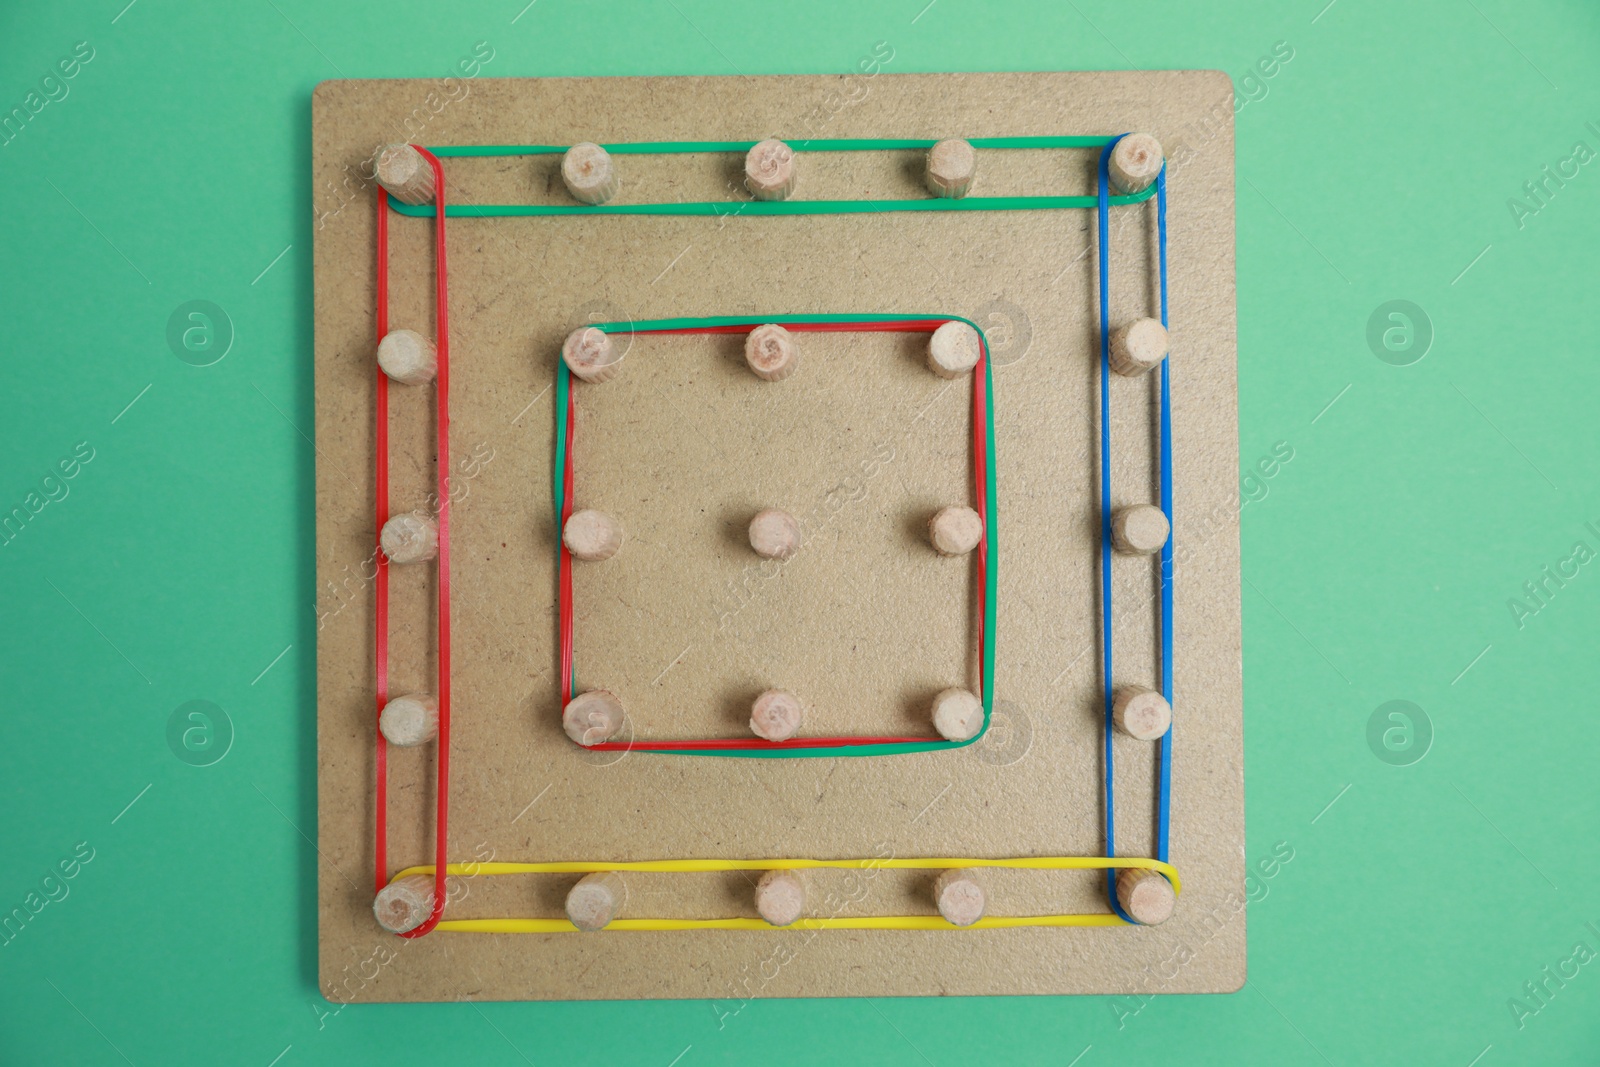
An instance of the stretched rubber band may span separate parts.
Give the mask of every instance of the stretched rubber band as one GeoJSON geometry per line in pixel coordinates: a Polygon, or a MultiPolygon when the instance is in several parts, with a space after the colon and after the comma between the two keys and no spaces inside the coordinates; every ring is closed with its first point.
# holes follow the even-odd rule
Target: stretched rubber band
{"type": "MultiPolygon", "coordinates": [[[[619,862],[468,863],[447,865],[445,874],[466,877],[545,873],[645,872],[678,873],[744,871],[836,869],[866,870],[887,869],[933,870],[979,868],[1047,870],[1151,869],[1160,871],[1180,893],[1182,884],[1176,869],[1161,861],[1132,857],[1032,857],[997,859],[877,857],[839,860],[789,859],[691,859],[619,862]]],[[[1116,914],[1092,913],[987,918],[960,928],[935,915],[897,916],[841,916],[804,918],[787,927],[776,927],[758,918],[682,919],[641,918],[615,919],[603,929],[616,932],[707,930],[821,930],[825,929],[928,930],[990,929],[1029,927],[1086,927],[1122,925],[1131,921],[1116,914]]],[[[490,918],[440,921],[439,931],[490,933],[556,933],[577,932],[567,919],[490,918]]],[[[395,880],[412,875],[439,874],[434,866],[415,866],[396,873],[395,880]]]]}
{"type": "MultiPolygon", "coordinates": [[[[1163,358],[1160,368],[1160,409],[1159,450],[1161,507],[1168,520],[1169,534],[1160,552],[1161,604],[1162,693],[1171,708],[1174,703],[1174,533],[1172,437],[1169,361],[1163,358]]],[[[1170,727],[1160,740],[1157,857],[1164,861],[1169,857],[1169,844],[1173,731],[1170,727]]],[[[1164,164],[1156,179],[1158,232],[1160,313],[1163,328],[1168,328],[1168,302],[1166,170],[1164,164]]]]}
{"type": "MultiPolygon", "coordinates": [[[[375,889],[380,891],[386,883],[387,741],[378,726],[388,695],[388,560],[381,548],[381,532],[389,517],[388,432],[388,378],[380,366],[376,372],[376,443],[374,557],[376,561],[375,588],[375,675],[376,711],[373,723],[376,741],[375,758],[375,889]]],[[[377,343],[381,344],[388,331],[388,245],[387,192],[379,186],[377,200],[376,235],[376,321],[377,343]]]]}
{"type": "MultiPolygon", "coordinates": [[[[440,738],[435,865],[405,869],[393,877],[433,873],[435,906],[426,922],[403,936],[420,937],[433,930],[518,933],[573,932],[566,920],[526,919],[442,920],[447,875],[619,870],[756,870],[811,867],[1019,867],[1107,870],[1112,914],[985,918],[968,929],[1032,926],[1102,926],[1132,923],[1115,899],[1114,871],[1127,868],[1157,869],[1181,892],[1178,872],[1166,862],[1170,811],[1171,730],[1162,738],[1158,860],[1115,856],[1110,706],[1109,463],[1108,390],[1108,207],[1148,200],[1151,189],[1131,197],[1109,196],[1106,161],[1117,138],[974,139],[975,147],[1104,147],[1095,197],[991,198],[996,201],[812,202],[804,210],[751,212],[758,215],[894,209],[885,205],[912,205],[907,210],[1016,209],[1023,207],[1094,207],[1098,208],[1101,294],[1102,377],[1103,633],[1107,698],[1105,795],[1108,857],[1047,857],[1018,860],[684,860],[635,863],[447,864],[449,693],[448,455],[448,307],[444,220],[454,214],[490,214],[494,209],[455,212],[445,203],[443,171],[437,156],[544,154],[565,149],[536,146],[530,149],[483,147],[421,151],[435,172],[439,210],[409,210],[378,191],[378,339],[387,333],[387,205],[404,214],[435,216],[439,337],[440,625],[440,738]],[[1058,141],[1056,145],[997,142],[1058,141]]],[[[984,456],[973,472],[987,533],[979,552],[980,567],[986,567],[984,626],[980,650],[986,731],[992,702],[993,660],[994,567],[986,555],[993,540],[996,509],[992,438],[993,415],[992,386],[984,341],[981,377],[974,377],[975,453],[984,456]],[[975,422],[981,409],[987,432],[979,437],[975,422]]],[[[933,915],[806,918],[788,929],[960,929],[933,915]]],[[[968,743],[884,738],[886,744],[862,747],[860,738],[812,739],[840,743],[808,752],[693,752],[689,754],[792,755],[851,755],[961,747],[968,743]]],[[[558,373],[558,412],[565,405],[568,419],[558,422],[557,514],[570,515],[572,398],[564,363],[558,373]]],[[[776,929],[758,918],[702,920],[621,919],[609,930],[776,929]]],[[[654,332],[737,332],[763,322],[793,320],[789,316],[757,320],[662,320],[654,324],[606,323],[607,332],[640,331],[651,325],[667,327],[654,332]]],[[[1162,550],[1162,685],[1169,704],[1172,698],[1172,536],[1162,550]]],[[[380,531],[388,512],[387,381],[380,372],[377,392],[379,421],[375,510],[380,531]]],[[[1170,389],[1166,360],[1161,365],[1161,489],[1163,510],[1172,521],[1170,389]]],[[[380,712],[387,693],[387,560],[378,552],[377,697],[380,712]]],[[[386,742],[377,736],[377,884],[381,890],[386,859],[386,742]]],[[[1167,324],[1167,256],[1165,168],[1152,187],[1157,198],[1162,322],[1167,324]]],[[[613,152],[747,150],[748,141],[609,146],[613,152]]],[[[932,141],[813,142],[797,146],[799,151],[927,147],[932,141]]],[[[720,214],[715,205],[645,205],[626,213],[720,214]]],[[[812,328],[850,329],[849,323],[896,321],[900,316],[822,316],[812,328]]],[[[570,610],[570,558],[562,551],[562,581],[570,610]]],[[[569,210],[512,210],[512,214],[597,213],[595,208],[569,210]]],[[[573,692],[569,644],[564,661],[564,690],[573,692]]],[[[684,742],[657,742],[660,751],[684,742]]]]}
{"type": "MultiPolygon", "coordinates": [[[[400,936],[411,938],[424,936],[439,924],[445,904],[445,870],[448,852],[450,700],[449,433],[449,327],[445,221],[449,210],[436,216],[435,239],[437,358],[436,389],[438,513],[438,685],[437,786],[435,848],[437,871],[432,914],[421,926],[400,936]]],[[[388,562],[381,549],[381,531],[389,511],[388,458],[388,382],[381,368],[378,373],[377,398],[375,517],[378,534],[375,609],[376,649],[376,691],[379,716],[388,696],[388,562]]],[[[375,730],[375,862],[377,889],[382,890],[387,859],[387,743],[380,730],[375,730]]],[[[389,312],[386,192],[380,188],[377,201],[377,329],[379,341],[388,333],[389,312]]],[[[444,171],[438,159],[426,149],[418,149],[434,171],[437,203],[446,205],[444,171]]]]}
{"type": "MultiPolygon", "coordinates": [[[[973,371],[974,496],[986,533],[977,550],[978,584],[982,598],[979,655],[980,692],[984,715],[981,730],[967,741],[894,736],[864,737],[805,737],[776,743],[759,738],[728,738],[651,741],[607,742],[588,747],[595,751],[632,751],[690,755],[767,758],[870,756],[952,750],[976,743],[988,729],[993,701],[994,647],[997,593],[995,459],[993,445],[992,379],[986,339],[977,324],[958,316],[873,314],[865,315],[795,315],[688,318],[596,324],[602,332],[641,335],[680,335],[746,333],[764,323],[777,323],[797,332],[931,332],[948,321],[963,321],[979,334],[980,358],[973,371]]],[[[564,703],[578,696],[573,659],[573,601],[570,555],[559,535],[572,511],[573,489],[572,441],[575,429],[575,405],[566,362],[558,360],[556,401],[557,423],[554,488],[558,551],[558,606],[560,689],[564,703]]]]}
{"type": "MultiPolygon", "coordinates": [[[[940,198],[931,196],[917,199],[848,200],[717,201],[678,203],[583,205],[448,205],[445,214],[460,217],[639,215],[712,216],[770,216],[859,213],[891,211],[993,211],[1095,208],[1100,200],[1093,195],[940,198]]],[[[612,155],[747,152],[757,141],[703,141],[699,142],[642,142],[602,145],[612,155]]],[[[968,142],[977,149],[1052,149],[1101,147],[1111,139],[1103,136],[979,137],[968,142]]],[[[787,143],[797,152],[927,149],[937,143],[931,139],[813,139],[787,143]]],[[[431,150],[439,157],[534,156],[566,153],[569,146],[528,145],[524,146],[437,146],[431,150]]],[[[389,206],[398,213],[416,217],[430,217],[436,212],[432,204],[408,205],[393,199],[389,206]]],[[[1115,207],[1142,202],[1154,194],[1151,188],[1134,194],[1109,198],[1115,207]]]]}
{"type": "MultiPolygon", "coordinates": [[[[1098,169],[1097,254],[1099,281],[1098,303],[1101,350],[1100,389],[1100,445],[1102,664],[1104,692],[1104,810],[1106,853],[1115,858],[1113,617],[1110,399],[1109,230],[1109,158],[1119,136],[1103,148],[1098,169]]],[[[1169,525],[1169,535],[1161,550],[1161,674],[1163,695],[1171,707],[1173,654],[1172,509],[1172,451],[1168,360],[1164,356],[1160,366],[1159,469],[1161,506],[1169,525]]],[[[1169,854],[1172,727],[1160,738],[1160,762],[1157,804],[1157,855],[1164,863],[1169,854]]],[[[1161,320],[1167,326],[1167,248],[1165,164],[1151,187],[1157,194],[1161,320]]],[[[1107,887],[1110,906],[1122,918],[1132,923],[1116,898],[1114,870],[1107,870],[1107,887]]]]}

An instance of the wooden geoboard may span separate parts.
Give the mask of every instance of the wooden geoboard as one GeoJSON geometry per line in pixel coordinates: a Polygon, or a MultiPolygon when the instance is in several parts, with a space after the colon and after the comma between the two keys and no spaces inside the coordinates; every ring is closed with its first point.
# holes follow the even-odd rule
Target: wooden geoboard
{"type": "MultiPolygon", "coordinates": [[[[1212,72],[794,76],[790,77],[324,82],[314,94],[320,978],[332,1001],[707,997],[725,1014],[760,996],[1216,992],[1242,985],[1245,960],[1231,83],[1212,72]],[[377,876],[433,862],[438,745],[387,750],[387,870],[375,871],[375,221],[374,148],[398,140],[429,146],[1106,135],[1154,133],[1167,151],[1175,585],[1169,863],[1183,876],[1175,915],[1163,924],[951,929],[702,929],[581,933],[383,932],[371,912],[377,876]]],[[[718,214],[449,217],[451,707],[448,856],[454,864],[690,859],[1106,856],[1096,209],[889,211],[768,216],[745,213],[736,152],[626,155],[619,203],[721,202],[718,214]],[[579,749],[562,730],[557,639],[556,376],[562,339],[577,325],[690,317],[889,314],[966,317],[987,335],[996,493],[992,724],[973,746],[898,756],[744,759],[579,749]]],[[[751,696],[773,685],[805,695],[809,733],[935,736],[926,716],[934,692],[977,684],[980,607],[974,560],[931,553],[921,527],[932,510],[973,496],[972,379],[944,381],[922,365],[925,334],[805,333],[801,371],[774,385],[747,373],[737,336],[635,336],[615,381],[574,385],[579,503],[622,516],[629,538],[615,559],[572,572],[578,678],[621,697],[633,740],[745,736],[751,696]],[[751,513],[780,504],[803,521],[806,550],[781,567],[759,565],[742,538],[751,513]]],[[[388,568],[389,692],[437,685],[437,567],[388,568]]],[[[923,199],[920,149],[805,153],[796,200],[923,199]]],[[[690,920],[754,916],[751,871],[628,873],[625,915],[690,920]]],[[[435,387],[390,387],[387,447],[392,511],[437,507],[435,387]]],[[[932,916],[931,871],[882,866],[806,873],[820,916],[932,916]]],[[[1154,684],[1160,673],[1159,572],[1148,556],[1113,560],[1115,680],[1154,684]]],[[[1156,501],[1157,386],[1154,377],[1111,381],[1112,503],[1156,501]]],[[[443,158],[451,204],[566,204],[557,155],[443,158]]],[[[1104,870],[984,869],[992,916],[1109,915],[1104,870]]],[[[1111,320],[1158,313],[1156,206],[1153,200],[1108,209],[1111,320]]],[[[983,151],[973,196],[1095,195],[1098,150],[983,151]]],[[[557,918],[576,873],[486,874],[477,867],[452,879],[445,919],[557,918]]],[[[390,323],[436,336],[434,219],[388,217],[390,323]]],[[[1157,855],[1159,762],[1152,744],[1114,737],[1116,855],[1157,855]]]]}

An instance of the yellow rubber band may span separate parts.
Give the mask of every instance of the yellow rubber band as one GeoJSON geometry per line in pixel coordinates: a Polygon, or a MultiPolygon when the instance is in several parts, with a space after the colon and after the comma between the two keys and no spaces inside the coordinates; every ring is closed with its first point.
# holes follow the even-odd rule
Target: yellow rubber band
{"type": "MultiPolygon", "coordinates": [[[[678,919],[613,919],[603,931],[763,930],[819,930],[824,929],[933,930],[986,929],[1026,927],[1086,927],[1127,925],[1119,916],[1107,913],[1025,917],[986,917],[966,927],[957,927],[937,915],[844,917],[801,919],[787,927],[776,927],[758,918],[733,918],[700,920],[678,919]]],[[[567,919],[464,919],[440,921],[434,929],[440,931],[494,933],[551,933],[578,932],[567,919]]]]}
{"type": "MultiPolygon", "coordinates": [[[[685,859],[620,862],[574,861],[524,863],[504,862],[448,864],[446,875],[465,876],[557,873],[636,872],[678,873],[818,869],[929,869],[986,868],[1053,870],[1100,870],[1134,868],[1159,871],[1181,893],[1181,880],[1175,867],[1159,860],[1135,857],[1026,857],[1005,859],[876,857],[861,859],[824,860],[802,859],[685,859]]],[[[937,915],[834,917],[804,918],[787,927],[776,927],[758,918],[684,919],[623,918],[614,920],[603,929],[621,932],[709,930],[813,930],[838,929],[923,930],[988,929],[1028,927],[1089,927],[1127,925],[1114,913],[1095,913],[1012,917],[986,917],[967,927],[956,927],[937,915]]],[[[435,928],[441,931],[489,933],[564,933],[577,931],[567,919],[490,918],[443,920],[435,928]]],[[[435,866],[423,865],[400,870],[390,881],[416,875],[433,875],[435,866]]]]}

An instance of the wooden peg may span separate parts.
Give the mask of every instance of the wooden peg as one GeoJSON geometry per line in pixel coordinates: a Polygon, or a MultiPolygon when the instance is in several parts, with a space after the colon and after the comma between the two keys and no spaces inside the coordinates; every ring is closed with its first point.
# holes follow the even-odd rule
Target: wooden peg
{"type": "Polygon", "coordinates": [[[1167,541],[1170,527],[1164,512],[1158,507],[1150,504],[1141,504],[1118,509],[1113,513],[1112,532],[1114,547],[1125,554],[1149,555],[1160,551],[1167,541]]]}
{"type": "Polygon", "coordinates": [[[1134,194],[1142,191],[1155,181],[1164,163],[1162,147],[1152,135],[1141,133],[1132,133],[1122,138],[1113,149],[1108,164],[1108,174],[1112,184],[1123,194],[1134,194]]]}
{"type": "Polygon", "coordinates": [[[1116,890],[1118,901],[1125,913],[1139,923],[1146,925],[1159,925],[1171,916],[1175,908],[1176,894],[1167,879],[1157,871],[1144,868],[1124,868],[1116,878],[1116,890]]]}
{"type": "Polygon", "coordinates": [[[783,927],[790,926],[800,918],[805,909],[805,887],[797,872],[773,869],[765,872],[757,884],[755,891],[755,901],[758,912],[765,921],[774,926],[783,927]]]}
{"type": "Polygon", "coordinates": [[[764,692],[754,700],[749,726],[752,732],[757,736],[772,742],[781,742],[793,737],[801,727],[803,719],[803,708],[798,698],[785,691],[773,689],[764,692]]]}
{"type": "Polygon", "coordinates": [[[968,141],[958,138],[939,140],[928,152],[925,179],[925,185],[933,195],[943,198],[960,198],[966,195],[975,177],[976,165],[976,152],[968,141]]]}
{"type": "Polygon", "coordinates": [[[965,506],[949,506],[935,513],[928,522],[929,538],[936,551],[945,556],[960,556],[971,552],[982,541],[984,534],[984,522],[975,510],[965,506]]]}
{"type": "Polygon", "coordinates": [[[946,921],[958,927],[971,926],[982,918],[986,909],[986,894],[977,877],[970,868],[944,870],[934,882],[934,897],[939,912],[946,921]]]}
{"type": "Polygon", "coordinates": [[[563,542],[574,557],[581,560],[597,562],[609,559],[619,551],[624,539],[624,533],[620,523],[609,515],[593,509],[583,509],[572,514],[563,526],[563,542]]]}
{"type": "Polygon", "coordinates": [[[561,167],[562,179],[572,197],[585,204],[596,205],[605,203],[614,197],[620,189],[620,181],[610,154],[598,145],[590,142],[582,142],[569,148],[564,155],[561,167]]]}
{"type": "Polygon", "coordinates": [[[377,357],[381,369],[390,379],[404,384],[419,385],[430,381],[436,376],[437,358],[435,346],[429,339],[410,329],[397,329],[389,332],[379,343],[377,357]]]}
{"type": "Polygon", "coordinates": [[[1167,357],[1169,344],[1168,332],[1157,319],[1139,318],[1114,330],[1110,338],[1109,359],[1111,369],[1120,375],[1135,377],[1146,373],[1167,357]]]}
{"type": "Polygon", "coordinates": [[[571,741],[586,747],[602,743],[614,736],[622,727],[624,720],[624,709],[616,696],[607,690],[592,690],[581,694],[567,703],[563,711],[563,726],[571,741]]]}
{"type": "Polygon", "coordinates": [[[747,362],[753,372],[759,377],[767,381],[775,382],[788,378],[798,367],[800,352],[799,347],[790,331],[777,324],[766,324],[757,327],[747,335],[744,349],[747,362]]]}
{"type": "Polygon", "coordinates": [[[937,732],[949,741],[966,741],[976,736],[984,725],[984,710],[981,700],[969,691],[961,688],[948,688],[935,696],[932,707],[932,721],[937,732]]]}
{"type": "Polygon", "coordinates": [[[776,139],[766,139],[755,144],[748,152],[745,164],[746,186],[755,199],[766,201],[781,201],[791,195],[795,185],[797,166],[795,151],[783,141],[776,139]]]}
{"type": "Polygon", "coordinates": [[[380,532],[380,547],[390,563],[404,565],[432,560],[436,557],[438,532],[435,520],[425,512],[412,512],[394,515],[386,521],[380,532]]]}
{"type": "Polygon", "coordinates": [[[610,871],[590,873],[577,882],[568,893],[565,902],[565,911],[570,922],[581,931],[600,931],[613,920],[626,899],[626,888],[620,875],[610,871]]]}
{"type": "Polygon", "coordinates": [[[435,191],[435,175],[431,165],[413,145],[401,143],[382,146],[375,158],[375,174],[380,185],[392,196],[409,205],[419,205],[433,201],[435,191]]]}
{"type": "Polygon", "coordinates": [[[428,694],[407,694],[389,700],[380,713],[379,728],[386,740],[391,744],[402,747],[412,747],[432,741],[436,737],[438,729],[438,702],[435,696],[428,694]]]}
{"type": "Polygon", "coordinates": [[[769,508],[757,513],[750,523],[748,531],[750,543],[754,551],[763,558],[785,560],[791,558],[801,547],[802,531],[798,521],[790,514],[782,510],[769,508]]]}
{"type": "Polygon", "coordinates": [[[977,366],[982,350],[979,336],[976,330],[967,323],[952,320],[944,323],[933,332],[929,341],[927,359],[929,368],[943,378],[954,379],[970,372],[977,366]]]}
{"type": "Polygon", "coordinates": [[[615,350],[610,335],[593,326],[575,329],[566,338],[562,347],[562,357],[572,374],[586,382],[598,384],[616,376],[621,370],[623,359],[615,350]]]}
{"type": "Polygon", "coordinates": [[[374,916],[380,925],[391,933],[402,934],[413,930],[429,918],[433,910],[435,879],[433,874],[418,874],[399,879],[387,885],[376,894],[373,905],[374,916]]]}
{"type": "Polygon", "coordinates": [[[1142,741],[1155,741],[1167,733],[1172,721],[1172,709],[1161,693],[1144,687],[1130,686],[1117,688],[1113,698],[1113,722],[1123,733],[1142,741]]]}

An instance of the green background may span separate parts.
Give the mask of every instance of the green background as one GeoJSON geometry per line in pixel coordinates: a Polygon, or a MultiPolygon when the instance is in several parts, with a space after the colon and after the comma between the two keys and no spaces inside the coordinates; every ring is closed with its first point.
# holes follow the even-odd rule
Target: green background
{"type": "Polygon", "coordinates": [[[1600,164],[1589,162],[1518,224],[1507,201],[1581,142],[1600,150],[1600,10],[1578,0],[1532,5],[1503,0],[1245,2],[1221,10],[1109,0],[1003,6],[966,0],[886,0],[739,6],[695,0],[619,4],[554,0],[348,6],[297,0],[217,4],[103,0],[0,11],[0,112],[16,107],[81,40],[95,56],[0,152],[0,310],[6,374],[0,432],[0,513],[24,504],[81,441],[94,457],[0,552],[3,643],[0,914],[20,905],[81,841],[95,856],[0,952],[0,1061],[8,1063],[358,1063],[472,1056],[490,1063],[598,1061],[684,1067],[727,1062],[1074,1063],[1594,1063],[1600,1044],[1600,962],[1584,966],[1518,1022],[1507,1001],[1583,942],[1600,950],[1595,770],[1600,564],[1583,565],[1519,623],[1508,602],[1582,543],[1600,549],[1594,334],[1600,164]],[[1285,442],[1294,459],[1249,484],[1243,512],[1248,861],[1293,849],[1249,907],[1250,981],[1236,996],[753,1002],[721,1024],[708,1002],[331,1007],[315,988],[314,646],[310,91],[327,77],[441,77],[480,40],[495,51],[484,75],[847,72],[881,40],[895,50],[887,71],[1222,68],[1237,84],[1241,472],[1285,442]],[[203,368],[175,359],[164,336],[173,309],[195,298],[220,304],[237,334],[225,359],[203,368]],[[235,733],[225,759],[204,768],[175,759],[165,732],[174,708],[197,698],[223,707],[235,733]],[[1396,367],[1368,345],[1368,318],[1397,298],[1421,306],[1434,334],[1424,359],[1396,367]],[[1420,706],[1434,736],[1388,758],[1368,745],[1368,719],[1391,699],[1420,706]],[[1270,79],[1243,81],[1280,40],[1295,53],[1270,79]]]}

